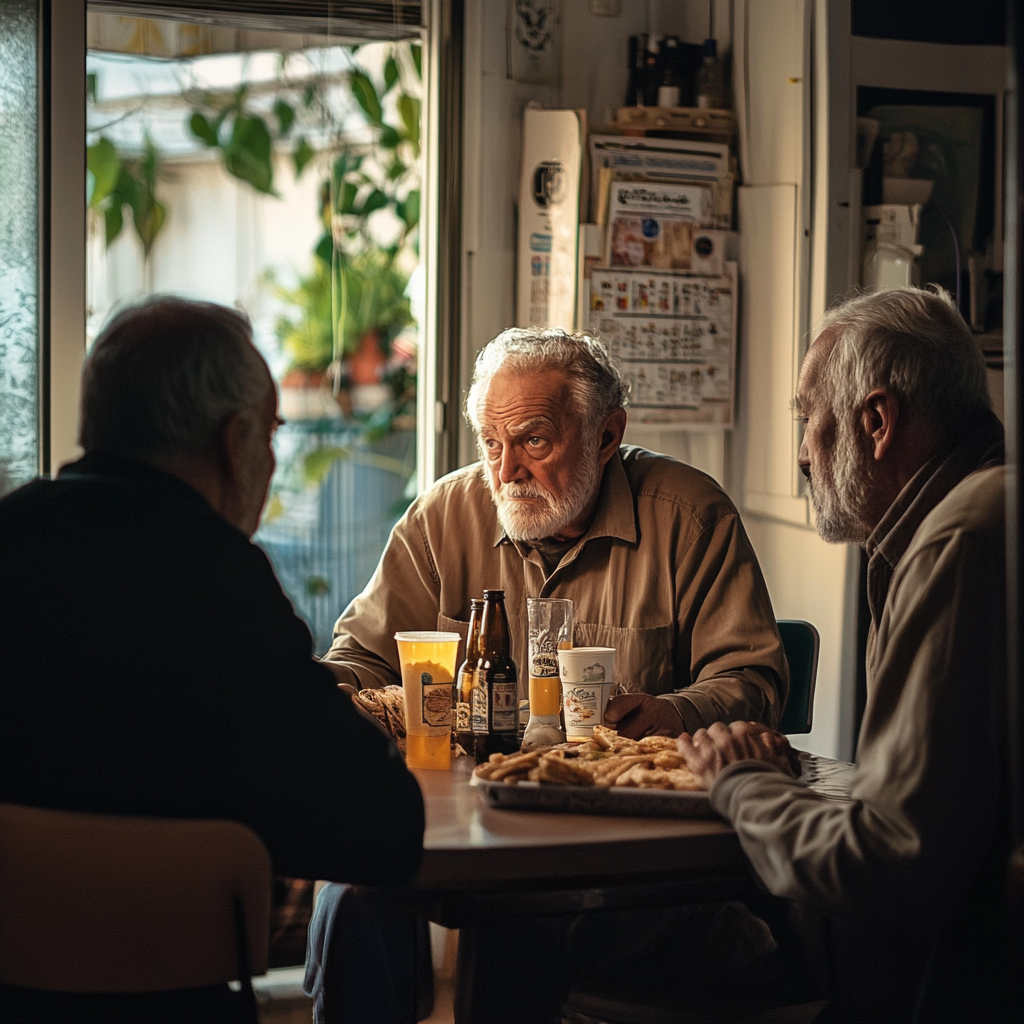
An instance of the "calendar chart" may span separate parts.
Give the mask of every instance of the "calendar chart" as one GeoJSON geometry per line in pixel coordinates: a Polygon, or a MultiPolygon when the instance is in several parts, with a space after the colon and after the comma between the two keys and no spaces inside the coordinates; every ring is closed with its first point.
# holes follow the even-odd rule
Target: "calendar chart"
{"type": "Polygon", "coordinates": [[[720,276],[696,276],[618,269],[594,269],[590,278],[589,329],[603,341],[630,385],[630,414],[641,422],[703,424],[732,427],[735,377],[735,298],[736,264],[726,263],[720,276]]]}

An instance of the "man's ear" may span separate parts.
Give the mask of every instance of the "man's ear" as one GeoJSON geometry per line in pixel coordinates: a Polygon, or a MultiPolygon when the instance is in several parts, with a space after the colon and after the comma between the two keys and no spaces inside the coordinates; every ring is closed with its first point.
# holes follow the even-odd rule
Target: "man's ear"
{"type": "Polygon", "coordinates": [[[221,427],[219,438],[220,442],[218,455],[221,471],[230,483],[237,483],[243,471],[248,445],[249,435],[252,428],[251,416],[244,412],[235,412],[225,419],[221,427]]]}
{"type": "Polygon", "coordinates": [[[873,458],[877,461],[884,459],[894,441],[900,413],[899,400],[885,388],[876,388],[869,393],[862,404],[861,415],[861,428],[870,441],[873,458]]]}
{"type": "Polygon", "coordinates": [[[599,444],[599,459],[601,466],[605,465],[618,450],[621,444],[626,424],[627,414],[625,408],[619,408],[612,412],[603,426],[599,444]]]}

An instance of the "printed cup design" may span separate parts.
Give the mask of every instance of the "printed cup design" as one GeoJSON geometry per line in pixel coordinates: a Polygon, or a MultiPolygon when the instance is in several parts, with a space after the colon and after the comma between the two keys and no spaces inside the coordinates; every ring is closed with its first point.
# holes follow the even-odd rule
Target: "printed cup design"
{"type": "Polygon", "coordinates": [[[421,677],[423,686],[422,715],[423,720],[429,727],[441,727],[450,726],[452,721],[452,684],[448,683],[436,685],[431,685],[432,676],[428,673],[423,673],[421,677]]]}
{"type": "Polygon", "coordinates": [[[565,727],[567,738],[578,740],[592,737],[594,726],[602,723],[608,701],[618,687],[616,683],[576,684],[562,682],[562,695],[565,718],[565,727]]]}
{"type": "Polygon", "coordinates": [[[564,693],[564,705],[568,723],[570,718],[573,725],[594,725],[597,714],[600,693],[596,690],[582,687],[573,687],[564,693]]]}
{"type": "Polygon", "coordinates": [[[615,671],[614,667],[615,649],[602,647],[577,647],[570,649],[557,651],[560,678],[564,684],[589,684],[596,685],[615,681],[615,671]]]}

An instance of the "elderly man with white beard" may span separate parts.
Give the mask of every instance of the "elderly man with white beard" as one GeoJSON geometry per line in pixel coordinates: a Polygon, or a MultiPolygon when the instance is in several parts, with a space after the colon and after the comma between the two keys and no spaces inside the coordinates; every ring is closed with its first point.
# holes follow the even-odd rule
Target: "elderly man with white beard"
{"type": "Polygon", "coordinates": [[[482,462],[449,474],[418,499],[395,528],[373,578],[337,622],[334,642],[324,659],[342,683],[358,688],[400,683],[394,630],[453,630],[466,635],[471,600],[488,588],[503,587],[524,698],[527,684],[527,597],[560,597],[574,601],[576,646],[610,646],[617,650],[616,673],[625,694],[610,702],[607,719],[628,736],[690,732],[718,721],[752,720],[777,725],[788,687],[788,672],[764,580],[734,505],[709,477],[672,459],[634,447],[622,447],[628,389],[600,341],[556,330],[510,329],[480,351],[465,412],[477,435],[482,462]]]}
{"type": "Polygon", "coordinates": [[[770,892],[791,899],[818,952],[828,951],[829,1021],[949,1021],[1004,1020],[1007,971],[1003,884],[1009,847],[1005,741],[1006,578],[1003,431],[991,408],[982,356],[967,326],[945,293],[903,289],[855,298],[827,314],[802,366],[794,408],[806,427],[798,462],[809,480],[819,534],[828,542],[862,544],[868,556],[867,593],[871,616],[867,655],[868,700],[861,729],[851,803],[832,802],[801,786],[790,774],[787,740],[759,724],[715,725],[678,740],[691,768],[709,787],[712,804],[735,826],[747,854],[770,892]]]}

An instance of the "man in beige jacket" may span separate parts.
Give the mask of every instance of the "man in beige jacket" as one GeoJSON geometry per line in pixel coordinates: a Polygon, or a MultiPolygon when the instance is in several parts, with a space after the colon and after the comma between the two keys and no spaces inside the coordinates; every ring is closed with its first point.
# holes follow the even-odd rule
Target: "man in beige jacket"
{"type": "Polygon", "coordinates": [[[679,740],[692,768],[709,787],[713,806],[732,822],[761,879],[774,894],[794,900],[806,927],[812,921],[831,973],[829,1021],[999,1020],[1007,969],[1001,929],[1002,880],[1009,848],[1005,792],[1006,606],[1003,430],[991,411],[983,360],[970,332],[945,293],[903,289],[855,298],[827,314],[802,368],[794,407],[806,427],[798,461],[809,482],[820,535],[831,543],[862,543],[869,557],[867,584],[871,618],[867,655],[868,697],[850,803],[817,796],[791,777],[786,739],[756,723],[717,724],[679,740]]]}
{"type": "Polygon", "coordinates": [[[628,735],[692,731],[716,721],[754,720],[776,726],[787,694],[788,672],[765,583],[735,507],[713,479],[672,459],[633,447],[622,447],[628,388],[599,341],[554,330],[511,329],[492,341],[479,355],[465,411],[478,436],[482,462],[448,475],[419,498],[396,527],[371,582],[337,621],[334,643],[324,659],[342,683],[359,688],[399,683],[395,630],[457,630],[465,637],[471,600],[487,588],[504,588],[522,689],[526,697],[527,597],[571,598],[576,611],[575,644],[616,648],[616,675],[627,694],[611,703],[608,716],[628,735]]]}

